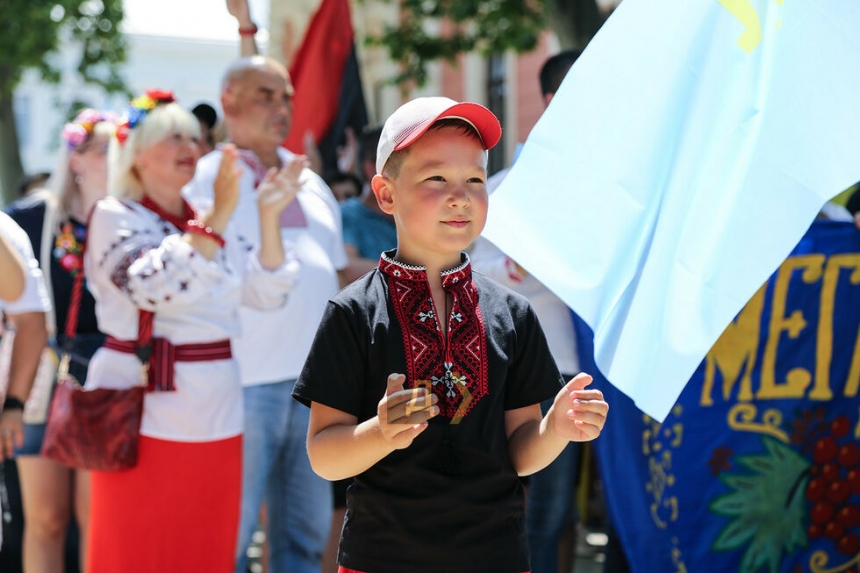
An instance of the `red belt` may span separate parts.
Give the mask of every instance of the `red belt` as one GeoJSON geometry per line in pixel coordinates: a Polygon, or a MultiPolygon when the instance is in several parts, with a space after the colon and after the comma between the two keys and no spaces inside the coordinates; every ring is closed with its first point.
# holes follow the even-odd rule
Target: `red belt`
{"type": "MultiPolygon", "coordinates": [[[[147,378],[147,391],[174,391],[174,363],[178,361],[185,362],[196,362],[232,359],[232,354],[229,338],[209,343],[204,343],[173,345],[165,338],[151,338],[151,353],[144,364],[144,374],[147,378]]],[[[103,346],[108,349],[140,356],[137,341],[118,340],[108,335],[103,346]]]]}

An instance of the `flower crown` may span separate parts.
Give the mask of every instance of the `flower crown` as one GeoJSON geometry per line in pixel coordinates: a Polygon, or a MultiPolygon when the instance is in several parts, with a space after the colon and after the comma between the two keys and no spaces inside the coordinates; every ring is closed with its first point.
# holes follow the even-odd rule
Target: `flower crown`
{"type": "Polygon", "coordinates": [[[93,134],[96,124],[101,123],[116,123],[118,119],[117,115],[111,112],[106,112],[98,111],[88,108],[81,111],[71,122],[66,123],[62,131],[62,137],[66,142],[67,148],[73,149],[86,142],[93,134]]]}
{"type": "Polygon", "coordinates": [[[130,130],[135,128],[141,120],[143,120],[149,112],[159,105],[171,103],[176,101],[172,91],[154,89],[146,90],[144,94],[133,99],[130,103],[127,111],[127,115],[119,124],[116,131],[116,136],[120,144],[124,144],[128,137],[130,130]]]}

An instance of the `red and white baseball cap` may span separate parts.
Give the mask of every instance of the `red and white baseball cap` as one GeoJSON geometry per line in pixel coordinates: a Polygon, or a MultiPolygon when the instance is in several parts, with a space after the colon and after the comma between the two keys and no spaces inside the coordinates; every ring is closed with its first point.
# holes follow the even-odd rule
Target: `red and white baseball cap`
{"type": "Polygon", "coordinates": [[[501,125],[496,116],[487,108],[479,104],[466,102],[461,103],[445,97],[420,97],[403,104],[385,122],[380,138],[377,151],[376,167],[377,173],[381,174],[386,163],[393,152],[407,147],[413,143],[431,127],[436,121],[447,118],[461,119],[472,125],[481,137],[485,151],[496,145],[501,137],[501,125]]]}

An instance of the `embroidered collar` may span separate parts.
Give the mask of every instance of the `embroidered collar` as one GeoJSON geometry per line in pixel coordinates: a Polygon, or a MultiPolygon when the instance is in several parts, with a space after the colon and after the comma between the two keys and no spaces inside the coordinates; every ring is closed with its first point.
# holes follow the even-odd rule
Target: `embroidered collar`
{"type": "Polygon", "coordinates": [[[240,158],[252,171],[254,178],[254,188],[256,189],[265,177],[268,170],[262,163],[253,151],[250,150],[237,148],[237,151],[240,158]]]}
{"type": "Polygon", "coordinates": [[[183,197],[183,214],[178,216],[170,213],[165,210],[160,206],[148,195],[144,195],[140,201],[140,205],[158,215],[161,219],[170,223],[179,230],[183,232],[187,231],[189,227],[189,221],[198,219],[198,216],[194,208],[183,197]]]}
{"type": "Polygon", "coordinates": [[[402,332],[407,365],[407,379],[410,387],[424,386],[439,397],[440,416],[449,419],[451,424],[458,424],[488,391],[487,372],[486,331],[478,301],[478,292],[472,280],[470,260],[464,252],[459,266],[442,273],[443,286],[452,299],[448,322],[447,338],[443,336],[437,310],[433,302],[425,267],[404,264],[393,259],[394,250],[382,254],[378,267],[386,279],[395,313],[402,332]]]}
{"type": "MultiPolygon", "coordinates": [[[[379,264],[379,268],[384,274],[410,281],[427,281],[426,267],[406,264],[393,259],[396,248],[382,253],[379,264]]],[[[467,281],[471,281],[471,265],[468,253],[462,252],[460,265],[441,273],[443,287],[447,290],[459,284],[465,285],[467,281]]]]}

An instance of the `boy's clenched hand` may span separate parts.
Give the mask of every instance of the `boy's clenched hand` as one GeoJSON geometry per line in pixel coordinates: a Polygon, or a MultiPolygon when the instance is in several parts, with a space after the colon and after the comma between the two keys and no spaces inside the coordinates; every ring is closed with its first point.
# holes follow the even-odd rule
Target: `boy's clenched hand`
{"type": "Polygon", "coordinates": [[[579,442],[592,440],[598,436],[604,427],[609,407],[608,403],[604,399],[602,392],[597,389],[589,390],[584,389],[592,382],[592,377],[584,373],[580,373],[568,382],[557,395],[552,406],[546,415],[552,432],[566,440],[579,442]]]}
{"type": "Polygon", "coordinates": [[[387,380],[386,394],[378,404],[377,412],[380,430],[386,442],[396,449],[403,449],[409,446],[417,435],[426,429],[428,420],[438,414],[440,410],[436,404],[438,400],[436,395],[428,392],[427,388],[402,389],[406,377],[402,374],[390,374],[387,380]]]}

